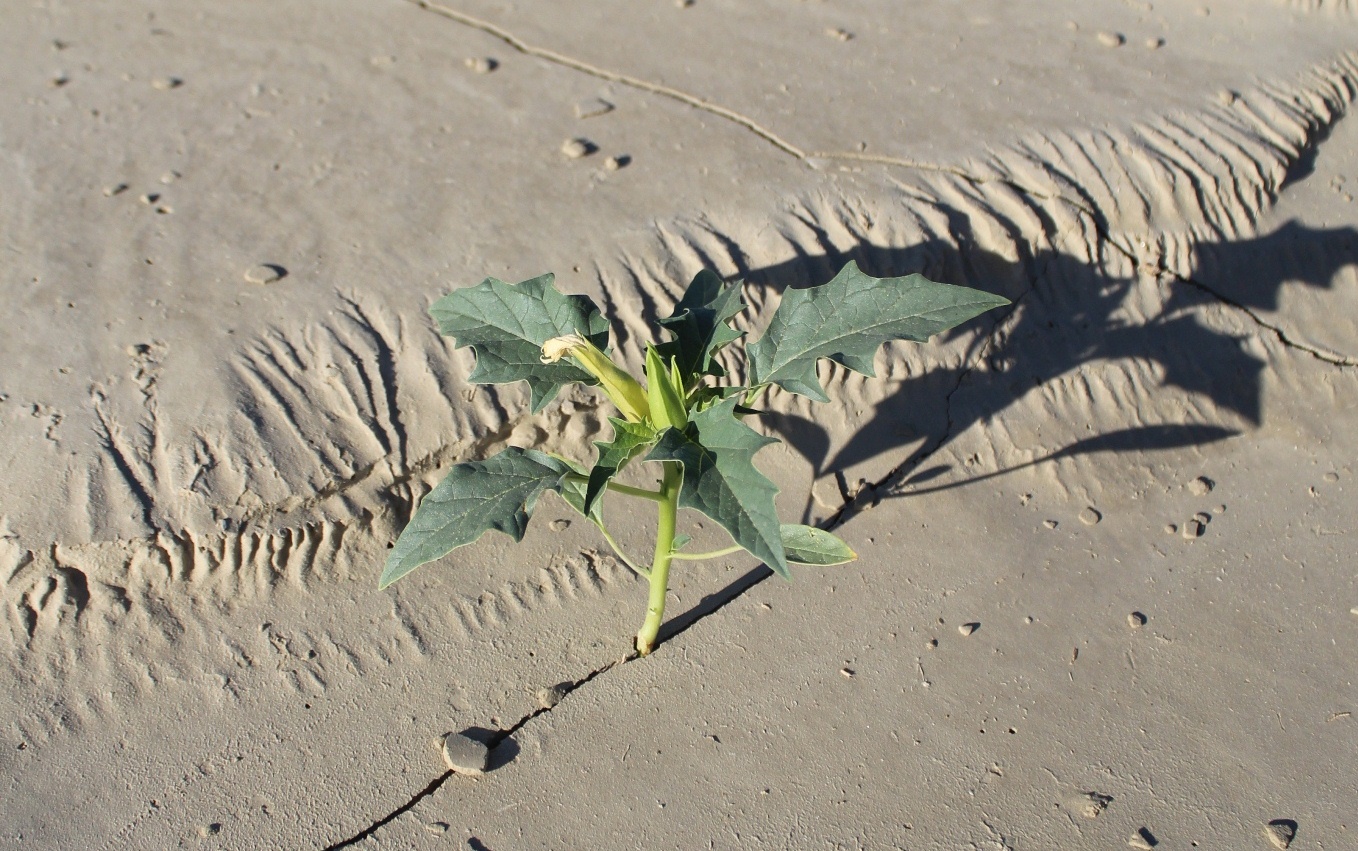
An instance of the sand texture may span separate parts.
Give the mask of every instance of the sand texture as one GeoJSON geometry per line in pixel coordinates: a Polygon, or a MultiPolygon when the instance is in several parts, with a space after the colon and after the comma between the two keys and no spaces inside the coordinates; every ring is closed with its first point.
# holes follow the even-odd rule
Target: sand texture
{"type": "MultiPolygon", "coordinates": [[[[1347,849],[1357,846],[1358,576],[1353,480],[1358,428],[1358,205],[1358,7],[1348,0],[1121,0],[883,4],[866,0],[333,1],[39,0],[0,8],[0,290],[8,307],[0,370],[0,848],[809,848],[1010,849],[1158,847],[1347,849]],[[533,415],[524,385],[471,385],[472,354],[438,335],[426,308],[450,289],[555,272],[561,289],[590,295],[612,318],[617,356],[639,372],[651,323],[702,267],[745,282],[742,327],[757,335],[785,289],[826,281],[850,258],[878,277],[916,272],[1013,301],[926,344],[888,344],[870,378],[822,363],[829,406],[777,392],[757,427],[786,441],[759,454],[786,520],[834,527],[861,559],[780,581],[745,555],[677,567],[661,647],[645,660],[629,656],[647,592],[593,530],[552,494],[544,497],[522,544],[493,534],[378,592],[386,550],[448,467],[514,444],[587,460],[612,411],[601,395],[576,388],[533,415]]],[[[650,506],[608,501],[624,549],[646,551],[654,523],[650,506]]],[[[699,549],[725,543],[685,514],[699,549]]]]}

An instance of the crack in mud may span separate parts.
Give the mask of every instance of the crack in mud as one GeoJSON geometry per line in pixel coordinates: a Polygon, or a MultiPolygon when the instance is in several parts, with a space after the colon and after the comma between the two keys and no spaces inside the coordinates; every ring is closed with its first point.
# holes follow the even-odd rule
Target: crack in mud
{"type": "MultiPolygon", "coordinates": [[[[625,657],[597,668],[579,680],[559,684],[560,694],[555,704],[537,709],[525,715],[512,725],[496,732],[485,741],[490,754],[490,760],[493,766],[497,748],[537,717],[549,713],[575,691],[618,665],[640,658],[638,654],[632,653],[625,657]]],[[[336,851],[354,846],[373,836],[378,830],[399,818],[442,787],[456,772],[450,769],[434,779],[425,787],[415,794],[404,804],[372,823],[368,827],[346,839],[325,847],[324,851],[336,851]]]]}

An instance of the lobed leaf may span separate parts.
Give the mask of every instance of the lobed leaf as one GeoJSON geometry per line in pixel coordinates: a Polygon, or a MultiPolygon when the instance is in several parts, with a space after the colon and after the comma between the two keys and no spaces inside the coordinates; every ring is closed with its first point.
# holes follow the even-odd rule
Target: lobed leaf
{"type": "Polygon", "coordinates": [[[714,272],[704,269],[695,276],[669,317],[658,320],[676,339],[657,346],[663,356],[673,359],[685,376],[708,374],[720,377],[725,371],[712,361],[712,356],[724,346],[740,338],[744,333],[729,327],[729,321],[744,308],[740,283],[725,284],[714,272]]]}
{"type": "Polygon", "coordinates": [[[779,528],[786,557],[789,562],[808,565],[823,566],[843,564],[857,559],[857,554],[840,539],[828,532],[814,527],[796,524],[784,524],[779,528]]]}
{"type": "Polygon", "coordinates": [[[989,309],[1010,303],[1007,299],[977,290],[932,282],[918,274],[892,278],[876,278],[863,273],[851,259],[832,280],[821,286],[786,291],[764,335],[749,347],[751,385],[770,383],[817,401],[829,401],[816,374],[818,360],[825,357],[867,376],[875,375],[873,363],[878,347],[891,340],[926,341],[929,337],[968,320],[989,309]]]}
{"type": "Polygon", "coordinates": [[[608,418],[614,429],[613,439],[608,442],[594,442],[599,451],[599,457],[588,476],[588,483],[580,510],[585,514],[598,508],[598,500],[613,477],[636,456],[656,442],[659,435],[656,429],[645,423],[637,423],[615,418],[608,418]]]}
{"type": "Polygon", "coordinates": [[[737,543],[784,577],[790,576],[774,502],[778,488],[754,466],[753,459],[759,448],[778,441],[759,434],[735,418],[736,398],[731,398],[693,415],[688,429],[666,429],[645,460],[660,461],[679,461],[684,467],[679,505],[702,512],[726,529],[737,543]]]}
{"type": "Polygon", "coordinates": [[[389,555],[378,588],[385,588],[418,567],[443,556],[454,549],[474,542],[487,530],[496,530],[509,535],[516,541],[521,540],[538,498],[544,490],[559,490],[563,476],[572,471],[570,465],[538,451],[509,447],[489,459],[455,465],[441,483],[422,499],[411,521],[402,532],[389,555]]]}
{"type": "Polygon", "coordinates": [[[455,291],[434,302],[429,311],[438,323],[441,334],[453,337],[458,347],[471,346],[477,363],[469,378],[471,382],[493,384],[526,381],[530,386],[532,411],[540,411],[564,385],[577,382],[594,385],[597,381],[587,372],[566,359],[550,364],[541,363],[542,345],[551,338],[578,333],[600,349],[608,348],[609,325],[593,302],[585,295],[566,295],[553,288],[554,275],[548,274],[512,285],[490,276],[476,286],[455,291]]]}

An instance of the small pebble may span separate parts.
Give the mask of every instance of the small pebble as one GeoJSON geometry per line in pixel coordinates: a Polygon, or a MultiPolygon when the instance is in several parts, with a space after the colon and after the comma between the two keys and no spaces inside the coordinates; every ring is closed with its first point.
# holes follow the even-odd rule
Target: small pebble
{"type": "Polygon", "coordinates": [[[580,138],[573,138],[565,141],[560,148],[562,154],[571,159],[578,159],[589,155],[595,148],[588,140],[580,138]]]}
{"type": "Polygon", "coordinates": [[[1167,534],[1175,534],[1178,530],[1177,524],[1169,523],[1163,527],[1163,531],[1167,534]]]}
{"type": "Polygon", "coordinates": [[[840,670],[841,675],[848,679],[853,678],[856,672],[851,668],[845,667],[840,670]]]}
{"type": "Polygon", "coordinates": [[[1187,522],[1182,529],[1182,537],[1185,539],[1194,539],[1202,536],[1204,529],[1204,525],[1199,521],[1195,519],[1187,522]]]}
{"type": "Polygon", "coordinates": [[[1050,519],[1043,521],[1043,525],[1048,529],[1053,530],[1057,528],[1059,524],[1056,520],[1050,519]]]}
{"type": "Polygon", "coordinates": [[[118,183],[104,188],[103,193],[106,197],[112,197],[120,194],[126,191],[130,187],[125,183],[118,183]]]}
{"type": "Polygon", "coordinates": [[[158,90],[169,90],[177,88],[183,85],[183,79],[176,77],[157,77],[152,80],[151,85],[158,90]]]}
{"type": "Polygon", "coordinates": [[[454,772],[467,775],[479,775],[485,772],[488,764],[489,750],[486,745],[459,733],[449,733],[444,738],[442,752],[446,764],[454,772]]]}
{"type": "Polygon", "coordinates": [[[50,79],[49,84],[50,85],[55,88],[63,87],[70,82],[70,77],[66,73],[59,72],[50,79]]]}
{"type": "Polygon", "coordinates": [[[627,166],[631,161],[631,157],[627,155],[617,155],[608,157],[605,161],[605,168],[611,171],[616,171],[627,166]]]}
{"type": "Polygon", "coordinates": [[[1296,834],[1297,822],[1287,819],[1276,819],[1269,822],[1265,827],[1265,835],[1273,846],[1278,849],[1288,849],[1296,834]]]}
{"type": "Polygon", "coordinates": [[[937,639],[930,639],[926,645],[929,649],[933,649],[937,648],[939,643],[937,639]]]}
{"type": "Polygon", "coordinates": [[[561,702],[569,691],[571,683],[560,683],[550,687],[540,689],[537,693],[537,697],[540,705],[546,709],[551,709],[561,702]]]}
{"type": "Polygon", "coordinates": [[[825,31],[827,35],[840,41],[845,42],[852,40],[854,38],[854,34],[842,28],[830,28],[825,31]]]}
{"type": "Polygon", "coordinates": [[[695,0],[676,0],[675,5],[680,8],[686,8],[694,5],[695,0]]]}
{"type": "Polygon", "coordinates": [[[1350,614],[1357,616],[1358,616],[1358,606],[1357,606],[1350,608],[1350,614]]]}
{"type": "Polygon", "coordinates": [[[1206,512],[1199,512],[1195,514],[1193,519],[1205,526],[1207,524],[1212,520],[1211,515],[1206,512]]]}
{"type": "Polygon", "coordinates": [[[1158,37],[1153,37],[1146,39],[1144,43],[1146,48],[1154,50],[1163,47],[1166,43],[1164,38],[1158,37]]]}
{"type": "Polygon", "coordinates": [[[1187,488],[1192,495],[1201,497],[1206,495],[1214,489],[1215,482],[1205,476],[1201,476],[1188,483],[1187,488]]]}
{"type": "Polygon", "coordinates": [[[574,109],[576,117],[582,119],[600,116],[608,113],[614,110],[615,106],[611,103],[599,98],[593,98],[588,100],[579,102],[575,104],[574,109]]]}
{"type": "Polygon", "coordinates": [[[560,532],[565,530],[571,526],[571,520],[560,518],[552,520],[550,524],[549,524],[552,531],[560,532]]]}
{"type": "Polygon", "coordinates": [[[1231,90],[1224,89],[1218,92],[1218,100],[1224,105],[1229,106],[1235,103],[1238,98],[1238,94],[1231,90]]]}
{"type": "Polygon", "coordinates": [[[252,267],[244,272],[244,278],[248,283],[260,285],[264,285],[278,281],[287,274],[283,267],[270,264],[263,264],[252,267]]]}
{"type": "Polygon", "coordinates": [[[958,630],[962,636],[969,636],[975,633],[979,629],[980,625],[978,622],[970,622],[959,625],[958,630]]]}
{"type": "Polygon", "coordinates": [[[210,824],[199,827],[198,831],[200,838],[208,838],[216,835],[220,833],[222,829],[222,824],[214,822],[210,824]]]}
{"type": "Polygon", "coordinates": [[[149,205],[156,203],[161,197],[159,193],[147,193],[140,196],[139,201],[144,204],[149,205]]]}
{"type": "Polygon", "coordinates": [[[1158,845],[1158,841],[1150,831],[1143,827],[1138,830],[1128,841],[1128,846],[1146,851],[1153,848],[1158,845]]]}
{"type": "Polygon", "coordinates": [[[440,821],[436,821],[425,824],[425,828],[429,833],[440,834],[446,833],[450,828],[450,824],[440,821]]]}
{"type": "Polygon", "coordinates": [[[164,185],[169,185],[176,181],[182,175],[176,171],[171,170],[164,173],[159,177],[159,182],[164,185]]]}
{"type": "Polygon", "coordinates": [[[1331,471],[1324,474],[1323,478],[1325,482],[1329,483],[1333,483],[1339,481],[1339,475],[1335,472],[1331,471]]]}
{"type": "Polygon", "coordinates": [[[473,57],[466,59],[464,64],[475,73],[482,74],[487,74],[497,69],[499,64],[498,60],[490,57],[473,57]]]}
{"type": "Polygon", "coordinates": [[[1102,517],[1101,513],[1092,507],[1086,507],[1080,512],[1079,517],[1080,521],[1085,525],[1092,526],[1097,524],[1101,521],[1102,517]]]}
{"type": "Polygon", "coordinates": [[[1134,629],[1139,629],[1147,623],[1148,619],[1146,615],[1139,611],[1132,611],[1127,617],[1128,625],[1134,629]]]}
{"type": "Polygon", "coordinates": [[[1120,33],[1105,31],[1100,31],[1097,36],[1098,40],[1102,45],[1112,48],[1122,46],[1125,42],[1125,37],[1120,33]]]}

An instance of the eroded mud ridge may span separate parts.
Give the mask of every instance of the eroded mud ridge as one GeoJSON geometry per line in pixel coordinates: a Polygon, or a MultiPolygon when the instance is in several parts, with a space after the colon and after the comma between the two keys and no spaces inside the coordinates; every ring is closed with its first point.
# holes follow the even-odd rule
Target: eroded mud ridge
{"type": "MultiPolygon", "coordinates": [[[[1015,305],[936,346],[892,346],[874,380],[835,371],[832,392],[856,419],[843,446],[815,433],[811,408],[784,397],[771,421],[810,461],[824,517],[850,495],[835,480],[862,478],[889,489],[967,422],[989,421],[995,466],[1029,463],[1061,447],[1052,437],[1014,432],[997,415],[996,394],[974,391],[997,383],[1011,389],[1002,404],[1035,409],[1020,422],[1089,422],[1104,432],[1143,426],[1212,425],[1240,429],[1260,421],[1258,377],[1265,369],[1284,390],[1300,378],[1287,364],[1312,359],[1342,369],[1358,354],[1294,344],[1288,327],[1262,319],[1246,297],[1197,279],[1202,256],[1248,240],[1293,168],[1342,117],[1354,97],[1358,65],[1347,55],[1296,80],[1241,89],[1193,114],[1168,115],[1124,133],[1038,134],[980,161],[929,172],[865,163],[871,173],[845,173],[843,194],[790,198],[783,209],[734,221],[671,221],[594,269],[624,357],[635,366],[643,341],[624,332],[666,311],[693,267],[745,278],[754,326],[781,288],[827,279],[850,256],[878,275],[909,271],[1005,293],[1015,305]],[[1200,364],[1205,351],[1232,359],[1240,379],[1222,388],[1200,364]],[[900,421],[911,434],[899,445],[873,445],[874,423],[900,421]],[[1150,410],[1174,411],[1171,422],[1147,421],[1150,410]],[[1062,343],[1049,344],[1053,323],[1060,323],[1062,343]]],[[[156,684],[134,648],[113,649],[129,623],[165,639],[185,666],[197,666],[200,615],[272,600],[368,589],[383,548],[408,517],[412,504],[449,465],[514,442],[581,454],[603,419],[592,396],[582,392],[530,417],[518,388],[473,388],[465,383],[469,355],[451,350],[420,317],[396,317],[354,295],[325,324],[277,328],[231,355],[232,415],[209,426],[165,422],[159,414],[158,352],[142,351],[130,376],[93,389],[90,399],[103,449],[81,473],[93,543],[19,546],[11,534],[2,555],[11,676],[34,689],[30,705],[11,721],[10,737],[41,738],[156,684]],[[88,666],[105,667],[126,689],[91,701],[68,695],[61,710],[39,694],[68,686],[88,666]],[[99,540],[102,515],[132,516],[144,535],[99,540]]],[[[519,590],[505,590],[503,612],[473,596],[454,604],[463,636],[513,618],[534,606],[519,590]]],[[[606,558],[566,560],[541,587],[559,591],[611,582],[617,567],[606,558]]],[[[360,658],[379,658],[378,648],[350,648],[360,658]]]]}

